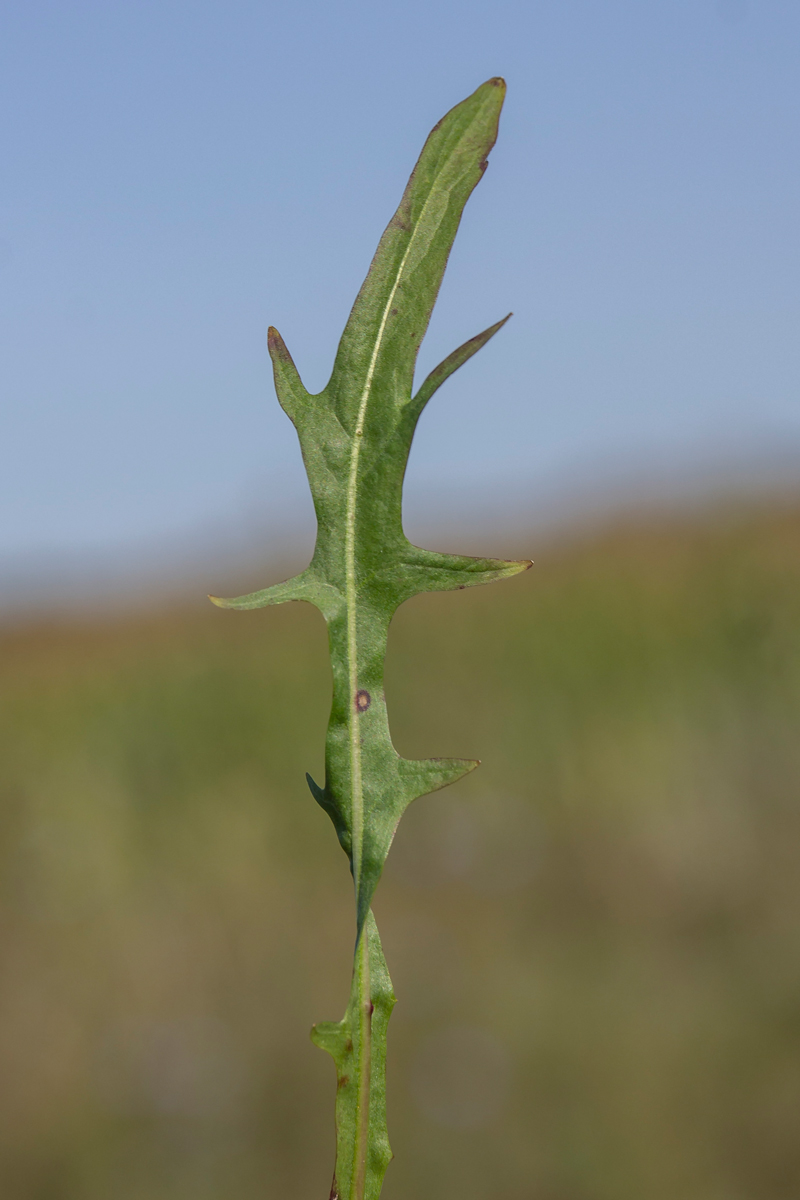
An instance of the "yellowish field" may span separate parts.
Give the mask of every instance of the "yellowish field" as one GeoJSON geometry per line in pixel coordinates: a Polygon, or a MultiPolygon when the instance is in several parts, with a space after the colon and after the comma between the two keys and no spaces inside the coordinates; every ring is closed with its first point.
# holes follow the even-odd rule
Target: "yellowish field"
{"type": "MultiPolygon", "coordinates": [[[[393,630],[386,690],[398,749],[407,756],[480,756],[484,766],[461,784],[411,806],[392,851],[375,907],[399,1001],[390,1029],[389,1120],[396,1157],[387,1177],[385,1200],[796,1200],[800,1175],[800,508],[785,507],[624,526],[542,551],[528,575],[487,589],[418,598],[399,612],[393,630]]],[[[304,771],[319,776],[330,689],[323,622],[310,607],[295,605],[245,615],[201,610],[7,629],[0,643],[0,1195],[7,1200],[325,1200],[333,1161],[333,1066],[307,1039],[312,1021],[339,1018],[346,1002],[352,923],[349,876],[331,826],[306,790],[304,771]]]]}

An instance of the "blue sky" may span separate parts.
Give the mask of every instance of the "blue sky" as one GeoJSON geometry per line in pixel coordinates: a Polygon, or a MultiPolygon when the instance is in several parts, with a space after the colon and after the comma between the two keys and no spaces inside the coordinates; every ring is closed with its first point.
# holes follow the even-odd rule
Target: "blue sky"
{"type": "Polygon", "coordinates": [[[295,433],[274,400],[266,347],[267,324],[279,326],[310,389],[323,387],[347,313],[428,130],[445,111],[493,74],[507,77],[508,99],[490,169],[469,203],[421,359],[422,373],[462,341],[513,309],[511,324],[442,390],[423,417],[409,468],[408,509],[412,525],[438,495],[454,510],[547,487],[567,493],[584,479],[632,466],[645,474],[663,462],[800,447],[800,7],[795,0],[533,0],[363,2],[238,0],[6,0],[0,39],[0,555],[76,553],[234,529],[257,519],[277,528],[310,517],[295,433]]]}

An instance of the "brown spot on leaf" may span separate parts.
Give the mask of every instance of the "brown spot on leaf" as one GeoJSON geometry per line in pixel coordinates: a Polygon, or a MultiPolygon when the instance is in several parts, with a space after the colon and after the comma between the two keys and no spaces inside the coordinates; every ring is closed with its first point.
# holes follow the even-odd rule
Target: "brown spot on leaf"
{"type": "Polygon", "coordinates": [[[338,1079],[337,1087],[340,1089],[344,1088],[349,1082],[349,1076],[343,1075],[338,1079]]]}
{"type": "Polygon", "coordinates": [[[370,707],[371,701],[370,693],[366,690],[362,689],[356,693],[355,702],[356,711],[360,713],[364,712],[370,707]]]}
{"type": "Polygon", "coordinates": [[[334,1174],[329,1200],[339,1200],[339,1194],[337,1180],[334,1174]]]}

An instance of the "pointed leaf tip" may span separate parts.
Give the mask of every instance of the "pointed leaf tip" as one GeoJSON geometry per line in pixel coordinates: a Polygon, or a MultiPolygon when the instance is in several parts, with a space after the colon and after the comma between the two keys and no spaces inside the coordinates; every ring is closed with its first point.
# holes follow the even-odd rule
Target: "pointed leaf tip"
{"type": "Polygon", "coordinates": [[[246,595],[233,598],[209,597],[215,605],[222,608],[244,610],[261,608],[294,600],[306,600],[312,603],[319,604],[322,589],[314,586],[313,582],[308,579],[307,572],[302,573],[285,581],[246,595]]]}
{"type": "Polygon", "coordinates": [[[296,423],[297,417],[309,395],[303,384],[293,359],[279,331],[271,325],[268,330],[268,349],[272,362],[275,388],[280,404],[292,421],[296,423]]]}
{"type": "Polygon", "coordinates": [[[276,327],[270,325],[268,328],[268,348],[271,354],[287,358],[291,357],[285,344],[279,332],[276,327]]]}
{"type": "Polygon", "coordinates": [[[430,372],[411,401],[412,408],[415,413],[419,414],[441,385],[487,343],[512,317],[512,312],[502,319],[467,341],[459,347],[430,372]]]}

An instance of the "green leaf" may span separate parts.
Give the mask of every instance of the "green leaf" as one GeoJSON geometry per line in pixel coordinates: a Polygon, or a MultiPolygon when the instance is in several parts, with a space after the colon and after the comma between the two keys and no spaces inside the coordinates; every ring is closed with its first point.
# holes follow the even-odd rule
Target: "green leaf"
{"type": "Polygon", "coordinates": [[[337,1194],[352,1200],[378,1196],[388,1154],[383,1113],[383,1033],[391,1006],[391,989],[370,907],[398,822],[410,801],[460,778],[479,764],[461,759],[406,760],[398,755],[391,741],[383,688],[384,659],[390,619],[401,602],[421,592],[462,588],[514,575],[531,563],[440,554],[411,545],[402,529],[402,484],[414,432],[421,411],[441,384],[505,325],[506,317],[449,355],[412,396],[414,369],[465,203],[484,172],[496,135],[506,84],[493,78],[450,111],[430,133],[398,208],[385,231],[342,335],[330,380],[321,394],[308,394],[280,334],[269,330],[269,347],[279,401],[297,429],[316,512],[318,537],[310,566],[294,579],[234,600],[213,599],[223,607],[246,609],[306,599],[322,610],[328,624],[334,696],[326,741],[326,779],[322,788],[309,778],[312,794],[332,820],[354,877],[357,920],[356,965],[350,1007],[341,1024],[316,1026],[315,1040],[333,1053],[341,1081],[337,1109],[337,1194]],[[373,1005],[371,1034],[364,1013],[373,1005]]]}

